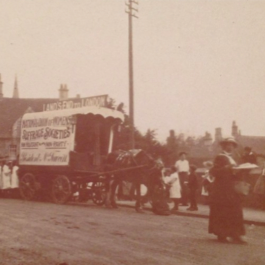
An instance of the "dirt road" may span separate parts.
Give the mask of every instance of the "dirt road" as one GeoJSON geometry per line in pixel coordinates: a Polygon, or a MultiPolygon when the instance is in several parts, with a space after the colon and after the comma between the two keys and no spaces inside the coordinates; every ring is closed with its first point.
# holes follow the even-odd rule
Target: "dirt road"
{"type": "Polygon", "coordinates": [[[103,265],[107,264],[132,265],[152,264],[167,265],[175,264],[186,265],[204,265],[208,264],[215,265],[261,265],[265,264],[265,231],[264,227],[247,228],[249,240],[249,245],[219,244],[213,236],[207,234],[207,219],[173,216],[166,217],[153,215],[150,211],[145,214],[138,214],[131,208],[121,208],[117,210],[111,210],[92,205],[57,205],[48,203],[32,202],[25,202],[20,200],[0,199],[0,261],[0,265],[15,264],[27,265],[31,264],[46,265],[60,264],[77,265],[103,265]]]}

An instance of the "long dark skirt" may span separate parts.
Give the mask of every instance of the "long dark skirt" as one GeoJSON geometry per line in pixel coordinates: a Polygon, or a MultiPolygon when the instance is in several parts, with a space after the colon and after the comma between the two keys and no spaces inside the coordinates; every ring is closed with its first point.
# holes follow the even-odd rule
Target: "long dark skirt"
{"type": "Polygon", "coordinates": [[[168,204],[169,192],[167,187],[163,185],[157,185],[154,190],[153,194],[152,195],[152,209],[155,214],[162,215],[170,215],[170,212],[168,204]]]}
{"type": "Polygon", "coordinates": [[[209,233],[212,233],[218,236],[229,237],[238,237],[244,235],[245,235],[245,230],[243,222],[243,214],[242,207],[239,205],[232,206],[226,205],[212,204],[210,207],[209,229],[209,233]]]}

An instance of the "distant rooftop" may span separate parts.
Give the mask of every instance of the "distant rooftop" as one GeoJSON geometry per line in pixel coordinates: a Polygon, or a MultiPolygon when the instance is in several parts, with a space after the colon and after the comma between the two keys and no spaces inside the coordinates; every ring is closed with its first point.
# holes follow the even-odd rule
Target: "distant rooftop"
{"type": "Polygon", "coordinates": [[[12,132],[12,127],[16,120],[20,118],[30,107],[32,111],[37,112],[42,111],[43,107],[43,105],[48,103],[57,102],[59,98],[49,98],[39,99],[30,98],[32,99],[22,98],[1,98],[0,101],[0,137],[3,138],[8,138],[11,136],[12,132]]]}
{"type": "Polygon", "coordinates": [[[237,138],[236,138],[239,144],[242,148],[247,147],[247,146],[252,148],[252,150],[258,154],[265,154],[265,136],[253,136],[239,135],[241,136],[237,136],[237,138]]]}

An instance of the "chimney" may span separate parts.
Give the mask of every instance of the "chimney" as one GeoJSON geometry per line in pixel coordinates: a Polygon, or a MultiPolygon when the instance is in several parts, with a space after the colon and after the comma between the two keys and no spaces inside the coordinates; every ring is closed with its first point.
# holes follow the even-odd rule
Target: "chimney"
{"type": "Polygon", "coordinates": [[[222,129],[220,128],[216,128],[215,131],[215,141],[218,142],[222,139],[222,129]]]}
{"type": "Polygon", "coordinates": [[[59,94],[59,100],[64,100],[68,99],[68,91],[69,91],[66,84],[63,85],[63,84],[60,85],[59,94]]]}
{"type": "Polygon", "coordinates": [[[205,137],[204,135],[203,141],[204,145],[209,146],[212,144],[212,137],[210,133],[206,131],[205,133],[205,137]]]}
{"type": "Polygon", "coordinates": [[[174,130],[170,130],[170,137],[175,137],[175,131],[174,130]]]}
{"type": "Polygon", "coordinates": [[[1,77],[1,73],[0,75],[0,99],[3,98],[3,83],[1,77]]]}
{"type": "Polygon", "coordinates": [[[17,77],[16,75],[15,80],[13,94],[13,98],[19,98],[19,94],[17,81],[17,77]]]}
{"type": "Polygon", "coordinates": [[[233,121],[232,126],[232,136],[237,137],[239,133],[238,130],[238,126],[237,126],[235,121],[233,121]]]}

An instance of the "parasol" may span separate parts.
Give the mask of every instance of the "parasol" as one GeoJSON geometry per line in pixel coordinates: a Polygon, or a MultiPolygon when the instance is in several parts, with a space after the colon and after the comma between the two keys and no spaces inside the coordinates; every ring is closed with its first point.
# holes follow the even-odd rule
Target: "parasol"
{"type": "Polygon", "coordinates": [[[249,163],[244,163],[238,166],[233,168],[233,169],[237,170],[248,169],[254,169],[259,167],[255,164],[249,163]]]}

